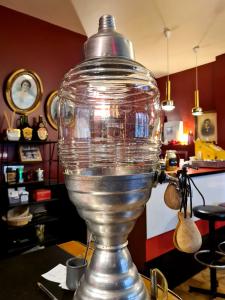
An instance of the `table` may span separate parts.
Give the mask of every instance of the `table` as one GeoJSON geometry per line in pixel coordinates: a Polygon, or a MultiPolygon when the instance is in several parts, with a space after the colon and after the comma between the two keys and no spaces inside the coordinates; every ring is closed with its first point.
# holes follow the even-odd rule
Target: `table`
{"type": "MultiPolygon", "coordinates": [[[[0,300],[43,300],[48,298],[37,286],[38,281],[42,282],[59,300],[72,300],[73,292],[63,290],[57,286],[58,284],[48,281],[40,276],[54,267],[59,263],[65,264],[66,260],[72,256],[77,255],[83,255],[85,252],[85,245],[71,240],[70,242],[64,243],[57,246],[52,246],[42,250],[5,259],[0,262],[0,300]]],[[[172,300],[179,299],[176,295],[171,292],[169,294],[168,300],[172,300]]],[[[143,280],[149,290],[150,283],[148,279],[143,276],[143,280]]],[[[90,259],[94,249],[90,249],[88,256],[88,260],[90,259]]]]}

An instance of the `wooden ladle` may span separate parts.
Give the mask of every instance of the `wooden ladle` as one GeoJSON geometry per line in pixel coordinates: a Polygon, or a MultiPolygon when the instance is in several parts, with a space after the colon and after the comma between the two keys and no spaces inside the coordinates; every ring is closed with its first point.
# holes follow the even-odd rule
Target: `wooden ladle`
{"type": "Polygon", "coordinates": [[[172,209],[177,210],[180,208],[181,204],[181,197],[179,192],[175,184],[173,183],[169,183],[165,191],[164,196],[164,201],[167,206],[172,209]]]}
{"type": "Polygon", "coordinates": [[[174,246],[179,250],[183,252],[189,253],[193,253],[199,250],[202,244],[202,239],[201,234],[198,229],[194,221],[190,218],[190,214],[187,213],[186,219],[184,216],[184,213],[180,212],[178,212],[178,223],[175,230],[173,238],[174,246]]]}

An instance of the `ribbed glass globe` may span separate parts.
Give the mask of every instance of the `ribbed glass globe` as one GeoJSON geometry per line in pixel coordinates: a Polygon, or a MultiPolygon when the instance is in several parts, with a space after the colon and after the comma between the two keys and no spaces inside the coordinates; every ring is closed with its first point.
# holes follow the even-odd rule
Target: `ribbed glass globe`
{"type": "Polygon", "coordinates": [[[134,61],[128,59],[116,57],[106,57],[87,60],[69,71],[63,79],[59,92],[59,155],[66,172],[72,174],[94,175],[143,173],[155,169],[158,162],[160,147],[160,110],[159,93],[156,82],[150,71],[134,61]]]}

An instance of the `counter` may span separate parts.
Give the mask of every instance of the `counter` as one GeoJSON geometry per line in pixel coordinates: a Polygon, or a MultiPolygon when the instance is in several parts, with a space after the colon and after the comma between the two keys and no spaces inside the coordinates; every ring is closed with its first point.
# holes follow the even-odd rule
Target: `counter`
{"type": "MultiPolygon", "coordinates": [[[[177,223],[177,211],[167,207],[164,202],[164,193],[168,183],[158,184],[156,188],[152,189],[152,193],[150,199],[147,204],[146,209],[146,262],[165,253],[173,249],[174,249],[173,242],[173,233],[177,223]]],[[[197,170],[189,169],[187,173],[192,176],[195,183],[205,198],[206,204],[211,205],[216,205],[225,202],[225,169],[200,168],[197,170]]],[[[200,231],[204,236],[208,231],[207,221],[198,220],[195,217],[196,223],[200,231]]],[[[192,185],[193,197],[193,206],[202,205],[202,199],[196,190],[192,185]]],[[[217,222],[217,228],[225,225],[225,222],[217,222]]]]}

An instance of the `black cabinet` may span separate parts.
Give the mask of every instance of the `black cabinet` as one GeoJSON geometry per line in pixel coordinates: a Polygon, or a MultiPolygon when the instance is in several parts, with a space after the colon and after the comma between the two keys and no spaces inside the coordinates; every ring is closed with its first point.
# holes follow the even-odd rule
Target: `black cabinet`
{"type": "Polygon", "coordinates": [[[25,251],[37,246],[46,246],[70,240],[75,239],[85,242],[86,234],[86,227],[83,221],[78,215],[75,208],[69,200],[64,183],[60,183],[60,173],[57,155],[57,145],[55,141],[40,142],[36,141],[26,142],[20,142],[0,141],[0,191],[1,195],[0,210],[0,217],[1,251],[1,256],[17,254],[25,251]],[[29,207],[29,212],[32,216],[31,221],[22,226],[15,226],[4,220],[9,210],[29,207]],[[23,149],[38,149],[41,159],[37,161],[35,159],[26,161],[21,161],[21,155],[20,157],[21,145],[23,149]],[[26,190],[29,194],[28,202],[20,199],[9,198],[9,189],[16,191],[26,190]],[[37,202],[33,195],[38,191],[51,192],[51,197],[37,202]],[[39,181],[36,172],[37,168],[44,170],[44,175],[43,180],[39,181]],[[22,180],[13,172],[19,168],[23,168],[23,176],[22,180]],[[6,173],[9,169],[11,173],[8,178],[6,173]]]}

